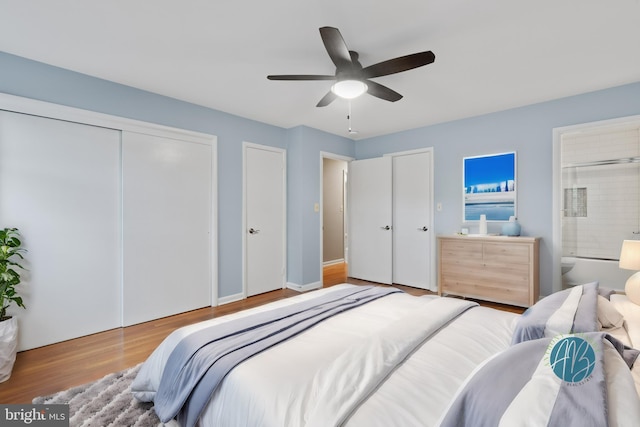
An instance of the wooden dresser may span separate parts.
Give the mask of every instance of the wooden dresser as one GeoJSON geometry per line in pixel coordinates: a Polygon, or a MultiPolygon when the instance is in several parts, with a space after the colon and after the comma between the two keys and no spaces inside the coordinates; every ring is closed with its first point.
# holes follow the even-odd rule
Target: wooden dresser
{"type": "Polygon", "coordinates": [[[537,301],[539,293],[539,237],[475,236],[452,235],[450,236],[438,236],[438,277],[439,295],[449,294],[525,307],[531,306],[537,301]]]}

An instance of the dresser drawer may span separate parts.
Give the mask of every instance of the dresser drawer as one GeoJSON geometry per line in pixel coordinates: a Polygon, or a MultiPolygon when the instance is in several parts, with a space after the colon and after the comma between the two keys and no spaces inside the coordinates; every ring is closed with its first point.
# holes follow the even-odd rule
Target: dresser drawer
{"type": "Polygon", "coordinates": [[[457,263],[446,263],[441,264],[441,281],[446,282],[474,283],[480,286],[489,286],[507,289],[515,289],[528,290],[530,283],[530,275],[529,266],[524,264],[500,265],[494,265],[489,263],[480,265],[467,262],[461,260],[457,263]]]}
{"type": "Polygon", "coordinates": [[[452,281],[443,283],[443,292],[448,294],[464,296],[465,297],[491,301],[519,306],[529,306],[529,293],[528,288],[508,288],[479,284],[476,282],[462,282],[452,281]]]}
{"type": "Polygon", "coordinates": [[[487,262],[493,262],[505,264],[529,264],[531,260],[530,255],[530,246],[521,244],[497,243],[485,243],[483,246],[483,259],[487,262]]]}
{"type": "Polygon", "coordinates": [[[441,241],[441,257],[445,260],[449,258],[453,258],[458,259],[463,258],[467,259],[482,260],[483,254],[483,245],[481,242],[448,240],[441,241]]]}

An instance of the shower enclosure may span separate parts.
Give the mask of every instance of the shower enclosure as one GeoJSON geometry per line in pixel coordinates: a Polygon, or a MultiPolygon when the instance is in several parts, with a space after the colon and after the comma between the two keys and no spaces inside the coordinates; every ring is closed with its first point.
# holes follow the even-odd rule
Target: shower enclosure
{"type": "Polygon", "coordinates": [[[556,154],[559,158],[557,175],[561,179],[555,190],[560,206],[559,219],[560,229],[559,244],[560,260],[561,288],[597,280],[604,286],[623,290],[626,279],[633,271],[619,270],[618,262],[622,241],[626,239],[640,239],[640,119],[636,118],[612,123],[566,128],[556,138],[556,154]]]}

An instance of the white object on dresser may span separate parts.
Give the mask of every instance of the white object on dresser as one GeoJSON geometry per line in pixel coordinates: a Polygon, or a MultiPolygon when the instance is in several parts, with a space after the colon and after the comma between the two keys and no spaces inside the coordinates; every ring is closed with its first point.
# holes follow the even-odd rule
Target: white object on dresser
{"type": "Polygon", "coordinates": [[[478,234],[483,235],[487,235],[487,223],[486,216],[487,215],[484,214],[480,215],[479,225],[479,229],[478,234]]]}
{"type": "Polygon", "coordinates": [[[529,237],[484,236],[483,237],[452,235],[450,236],[438,236],[438,277],[439,295],[449,294],[526,307],[533,305],[538,300],[539,290],[539,237],[529,237]]]}

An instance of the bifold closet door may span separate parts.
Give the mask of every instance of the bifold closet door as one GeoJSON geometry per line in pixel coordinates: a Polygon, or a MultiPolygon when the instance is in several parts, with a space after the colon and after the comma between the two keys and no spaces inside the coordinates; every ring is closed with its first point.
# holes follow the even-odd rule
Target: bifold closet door
{"type": "MultiPolygon", "coordinates": [[[[431,228],[431,152],[423,152],[393,156],[393,219],[394,224],[393,235],[393,283],[406,285],[424,289],[430,289],[433,234],[431,228]]],[[[434,286],[432,290],[437,290],[434,286]]]]}
{"type": "Polygon", "coordinates": [[[27,309],[13,308],[11,314],[19,314],[19,350],[24,350],[110,329],[120,326],[121,275],[120,238],[120,131],[64,121],[4,111],[0,111],[0,227],[17,227],[21,231],[26,252],[24,265],[29,270],[22,274],[23,281],[19,289],[27,309]]]}
{"type": "Polygon", "coordinates": [[[370,281],[389,284],[393,283],[434,290],[431,278],[432,239],[431,152],[420,152],[388,156],[351,162],[349,168],[350,227],[349,276],[370,281]]]}
{"type": "Polygon", "coordinates": [[[382,157],[371,159],[352,161],[349,166],[349,177],[348,181],[350,202],[349,211],[349,257],[348,270],[351,277],[382,283],[392,284],[392,157],[382,157]]]}
{"type": "Polygon", "coordinates": [[[211,305],[211,244],[212,150],[211,145],[123,131],[122,153],[123,199],[123,322],[126,326],[211,305]]]}

